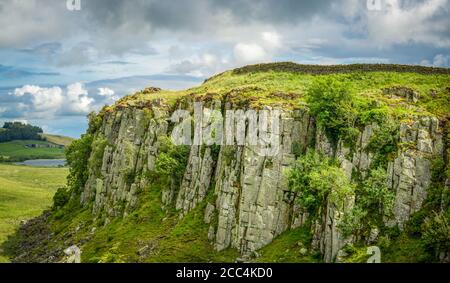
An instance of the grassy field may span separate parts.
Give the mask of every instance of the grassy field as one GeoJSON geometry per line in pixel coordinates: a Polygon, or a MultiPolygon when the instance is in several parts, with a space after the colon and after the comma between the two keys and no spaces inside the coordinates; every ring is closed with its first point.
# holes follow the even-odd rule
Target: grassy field
{"type": "Polygon", "coordinates": [[[73,140],[74,139],[66,136],[47,134],[41,134],[41,137],[45,139],[46,141],[59,145],[68,146],[73,140]]]}
{"type": "Polygon", "coordinates": [[[17,141],[4,142],[0,143],[0,156],[7,161],[22,161],[30,159],[49,159],[64,158],[64,148],[48,148],[44,147],[40,148],[29,148],[25,145],[34,144],[42,145],[44,146],[50,143],[46,141],[28,140],[15,140],[17,141]]]}
{"type": "MultiPolygon", "coordinates": [[[[41,168],[0,164],[0,243],[4,242],[8,235],[13,233],[20,223],[21,220],[28,219],[39,215],[43,210],[51,205],[53,195],[57,189],[66,183],[66,177],[68,172],[68,168],[41,168]]],[[[7,258],[3,257],[0,250],[0,262],[8,262],[7,258]]]]}

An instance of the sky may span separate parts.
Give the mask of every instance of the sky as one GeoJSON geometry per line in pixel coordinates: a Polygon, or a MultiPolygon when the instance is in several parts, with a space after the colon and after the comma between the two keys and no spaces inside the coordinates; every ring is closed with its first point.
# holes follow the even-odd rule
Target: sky
{"type": "Polygon", "coordinates": [[[168,89],[182,89],[201,84],[204,79],[219,72],[248,64],[278,61],[291,61],[304,64],[394,63],[450,67],[450,0],[348,0],[336,1],[318,0],[312,1],[290,0],[127,0],[0,0],[0,127],[3,121],[21,121],[40,126],[49,133],[79,137],[87,128],[87,114],[115,101],[121,97],[152,85],[168,89]]]}

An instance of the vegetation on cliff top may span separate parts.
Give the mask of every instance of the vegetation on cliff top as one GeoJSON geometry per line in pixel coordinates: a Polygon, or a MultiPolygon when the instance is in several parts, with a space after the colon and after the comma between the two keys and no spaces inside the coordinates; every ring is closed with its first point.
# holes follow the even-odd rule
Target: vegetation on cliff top
{"type": "Polygon", "coordinates": [[[308,99],[307,91],[311,85],[330,80],[341,83],[355,96],[359,103],[378,108],[401,117],[412,115],[426,115],[431,113],[440,117],[446,117],[450,111],[450,81],[449,70],[445,68],[433,68],[414,66],[378,65],[374,68],[366,67],[372,65],[340,65],[339,69],[347,71],[339,71],[328,66],[310,66],[310,67],[324,72],[297,72],[295,66],[306,69],[305,65],[299,65],[292,63],[277,63],[248,66],[241,69],[231,70],[215,76],[207,80],[200,86],[180,91],[161,90],[156,88],[150,88],[125,97],[120,100],[113,106],[106,107],[103,111],[111,111],[118,107],[134,106],[143,107],[156,99],[164,99],[164,103],[175,104],[184,97],[194,97],[200,100],[224,99],[241,106],[259,108],[265,105],[294,108],[302,107],[308,99]],[[394,89],[404,87],[418,95],[418,100],[415,102],[389,92],[390,87],[394,89]]]}

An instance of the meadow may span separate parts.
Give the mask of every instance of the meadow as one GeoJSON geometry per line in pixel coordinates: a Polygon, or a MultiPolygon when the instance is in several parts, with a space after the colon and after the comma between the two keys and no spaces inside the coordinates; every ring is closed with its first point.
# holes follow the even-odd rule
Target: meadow
{"type": "MultiPolygon", "coordinates": [[[[43,168],[0,164],[0,245],[11,234],[16,230],[22,220],[26,220],[39,215],[42,211],[51,206],[53,196],[57,189],[65,185],[68,172],[68,168],[43,168]]],[[[0,263],[5,262],[9,262],[7,258],[1,255],[2,251],[0,249],[0,263]]]]}
{"type": "Polygon", "coordinates": [[[30,148],[25,145],[35,144],[42,146],[46,146],[52,143],[46,141],[30,140],[14,140],[16,141],[2,142],[0,144],[0,161],[8,161],[15,162],[22,161],[30,159],[51,159],[64,158],[64,148],[50,147],[44,147],[30,148]]]}

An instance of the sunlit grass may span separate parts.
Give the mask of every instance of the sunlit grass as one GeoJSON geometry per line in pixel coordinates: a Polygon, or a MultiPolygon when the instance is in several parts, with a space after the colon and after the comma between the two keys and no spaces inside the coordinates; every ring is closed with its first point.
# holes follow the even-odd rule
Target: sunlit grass
{"type": "MultiPolygon", "coordinates": [[[[68,171],[66,168],[42,168],[10,165],[0,164],[0,243],[6,240],[7,236],[15,232],[21,221],[37,216],[46,208],[51,206],[53,195],[57,188],[65,184],[68,171]]],[[[7,258],[0,255],[0,262],[7,262],[7,258]]]]}

